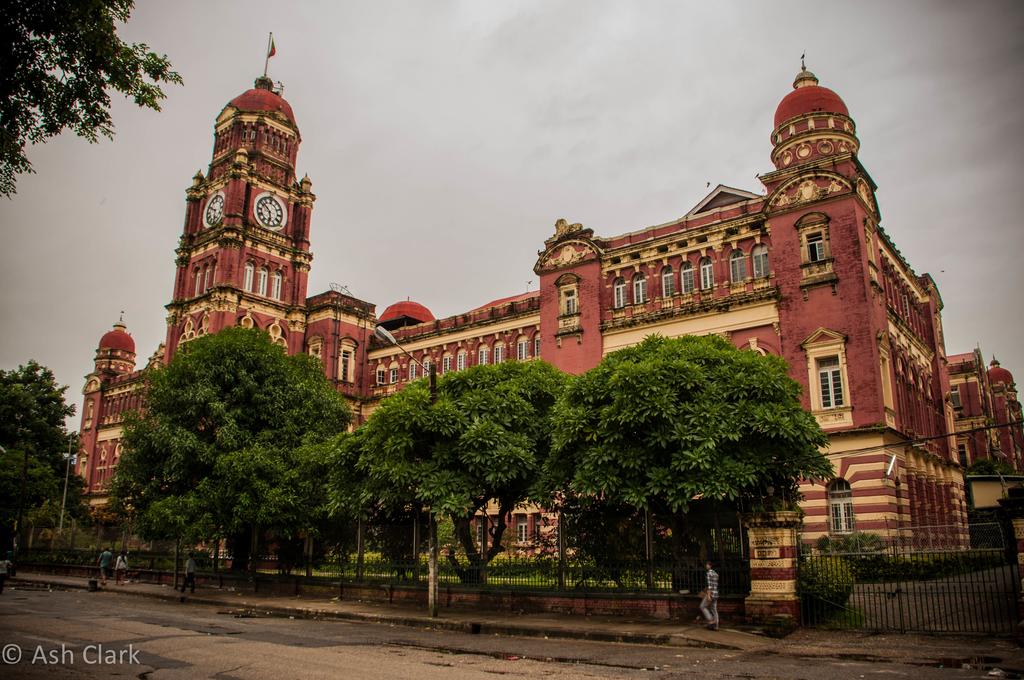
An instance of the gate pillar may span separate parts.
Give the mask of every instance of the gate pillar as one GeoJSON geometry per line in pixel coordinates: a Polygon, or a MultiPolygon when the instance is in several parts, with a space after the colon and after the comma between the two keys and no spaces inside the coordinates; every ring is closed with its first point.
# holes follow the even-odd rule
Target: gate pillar
{"type": "Polygon", "coordinates": [[[751,592],[745,600],[745,615],[748,620],[755,623],[772,623],[776,625],[795,626],[799,621],[800,609],[797,590],[798,546],[797,532],[803,522],[799,511],[776,511],[749,515],[743,518],[747,529],[750,548],[750,562],[751,592]]]}
{"type": "Polygon", "coordinates": [[[1010,558],[1010,552],[1015,553],[1015,558],[1011,561],[1017,564],[1016,584],[1017,604],[1018,638],[1024,637],[1024,584],[1020,579],[1024,576],[1024,489],[1018,488],[1010,488],[1006,498],[999,499],[1001,514],[1010,520],[1012,528],[1013,540],[1009,543],[1007,551],[1010,558]]]}

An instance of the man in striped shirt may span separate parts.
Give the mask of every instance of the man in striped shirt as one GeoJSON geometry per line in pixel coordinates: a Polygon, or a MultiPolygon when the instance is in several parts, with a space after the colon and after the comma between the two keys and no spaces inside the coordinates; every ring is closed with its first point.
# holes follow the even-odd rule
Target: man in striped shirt
{"type": "Polygon", "coordinates": [[[706,564],[707,585],[704,597],[700,605],[700,609],[707,623],[708,630],[718,630],[719,620],[717,605],[719,594],[719,576],[713,568],[712,564],[709,560],[706,564]]]}

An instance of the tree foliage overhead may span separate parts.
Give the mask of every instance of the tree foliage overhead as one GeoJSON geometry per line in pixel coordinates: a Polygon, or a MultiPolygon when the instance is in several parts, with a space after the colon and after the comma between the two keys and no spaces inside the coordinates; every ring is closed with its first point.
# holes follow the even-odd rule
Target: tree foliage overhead
{"type": "MultiPolygon", "coordinates": [[[[0,546],[5,549],[9,544],[21,494],[21,481],[26,452],[29,456],[23,507],[24,517],[49,515],[54,507],[59,514],[65,478],[70,435],[65,428],[65,418],[74,414],[74,407],[64,401],[67,386],[58,386],[51,370],[32,361],[14,370],[0,370],[0,443],[7,451],[0,454],[0,546]]],[[[85,512],[82,503],[82,485],[79,477],[73,474],[69,477],[67,510],[73,515],[82,516],[85,512]]]]}
{"type": "Polygon", "coordinates": [[[351,416],[343,397],[329,384],[318,361],[304,354],[289,356],[262,331],[234,328],[190,342],[178,352],[167,367],[150,371],[145,395],[146,411],[129,418],[125,431],[125,452],[116,471],[112,492],[118,507],[137,516],[140,530],[148,536],[205,538],[234,535],[254,527],[290,530],[308,527],[318,511],[325,472],[315,453],[318,444],[345,431],[351,416]]]}
{"type": "Polygon", "coordinates": [[[165,96],[158,83],[181,83],[182,79],[172,68],[167,58],[150,51],[146,44],[124,42],[117,35],[118,23],[126,23],[134,6],[133,0],[9,0],[0,15],[0,193],[8,197],[16,191],[16,174],[33,171],[25,152],[26,145],[43,142],[67,128],[91,142],[96,142],[100,135],[111,138],[114,130],[110,112],[110,91],[120,92],[141,107],[160,110],[159,103],[165,96]]]}
{"type": "Polygon", "coordinates": [[[673,340],[651,335],[640,344],[606,356],[598,366],[572,381],[552,412],[553,452],[546,469],[546,482],[551,489],[565,484],[573,493],[599,495],[610,500],[664,512],[684,511],[693,499],[761,498],[771,486],[777,495],[795,501],[797,481],[802,478],[829,478],[833,467],[819,451],[828,441],[812,416],[800,407],[800,386],[789,377],[783,359],[739,350],[719,337],[684,337],[673,340]]]}
{"type": "Polygon", "coordinates": [[[410,504],[428,506],[436,513],[448,513],[453,519],[456,535],[472,563],[487,562],[499,551],[506,513],[529,498],[550,449],[548,414],[567,377],[548,363],[532,361],[479,366],[443,376],[438,383],[438,398],[433,404],[425,379],[384,400],[368,421],[344,444],[336,470],[355,470],[339,488],[338,504],[351,503],[353,487],[360,489],[356,502],[365,510],[410,504]],[[488,555],[480,555],[470,531],[470,520],[492,500],[499,506],[498,523],[488,555]]]}

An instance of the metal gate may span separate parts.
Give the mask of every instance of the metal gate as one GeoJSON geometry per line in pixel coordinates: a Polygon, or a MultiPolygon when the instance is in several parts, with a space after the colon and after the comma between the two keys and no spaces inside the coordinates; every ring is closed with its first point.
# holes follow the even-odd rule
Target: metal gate
{"type": "Polygon", "coordinates": [[[933,540],[920,540],[927,532],[906,532],[873,545],[868,541],[852,542],[861,549],[851,552],[806,549],[800,556],[799,579],[803,624],[812,626],[898,632],[1014,633],[1017,627],[1020,580],[1015,554],[1003,548],[1002,533],[996,524],[971,536],[958,537],[942,548],[933,540]]]}

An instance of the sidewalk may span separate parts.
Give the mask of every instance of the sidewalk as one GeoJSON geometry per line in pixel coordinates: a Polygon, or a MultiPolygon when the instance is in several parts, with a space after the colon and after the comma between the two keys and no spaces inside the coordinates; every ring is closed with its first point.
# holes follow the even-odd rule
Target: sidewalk
{"type": "MultiPolygon", "coordinates": [[[[557,638],[718,649],[813,658],[844,658],[863,661],[882,660],[927,666],[995,665],[1005,670],[1024,671],[1024,650],[1011,640],[990,637],[907,635],[800,629],[784,640],[772,639],[750,630],[739,630],[725,625],[717,631],[679,621],[629,620],[620,617],[576,616],[549,614],[527,614],[516,616],[483,611],[445,609],[439,618],[430,618],[423,609],[346,600],[269,596],[248,592],[202,588],[184,598],[184,602],[220,607],[239,615],[268,616],[359,621],[463,632],[475,634],[557,638]]],[[[87,589],[89,579],[26,573],[8,580],[9,587],[87,589]]],[[[114,593],[181,602],[182,595],[166,585],[135,583],[118,586],[109,581],[98,596],[114,593]]]]}

